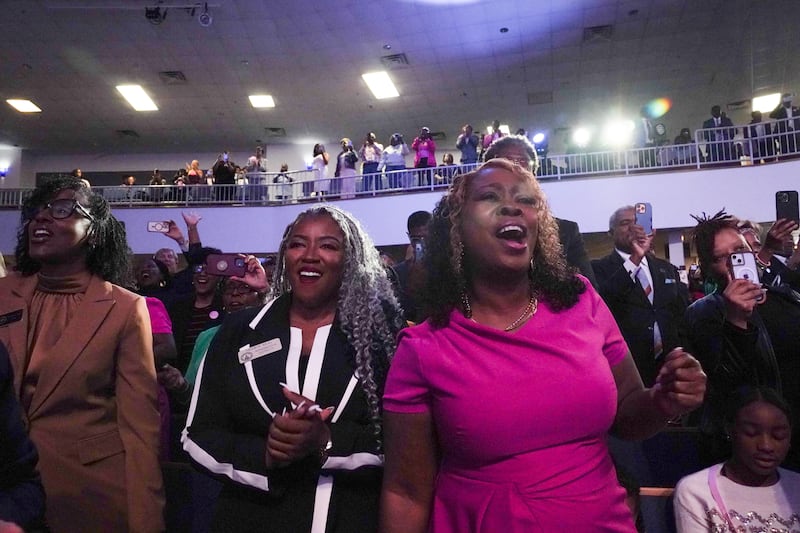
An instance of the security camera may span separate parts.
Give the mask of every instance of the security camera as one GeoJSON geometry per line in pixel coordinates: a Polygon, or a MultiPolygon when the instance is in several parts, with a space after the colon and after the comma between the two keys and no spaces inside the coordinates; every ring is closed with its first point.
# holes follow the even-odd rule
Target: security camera
{"type": "Polygon", "coordinates": [[[209,27],[212,23],[213,19],[211,15],[208,10],[208,5],[206,2],[203,12],[199,13],[198,20],[199,24],[203,27],[209,27]]]}
{"type": "Polygon", "coordinates": [[[167,7],[162,12],[159,7],[155,7],[151,8],[147,7],[145,9],[145,17],[151,24],[155,25],[159,25],[166,19],[167,15],[167,7]]]}

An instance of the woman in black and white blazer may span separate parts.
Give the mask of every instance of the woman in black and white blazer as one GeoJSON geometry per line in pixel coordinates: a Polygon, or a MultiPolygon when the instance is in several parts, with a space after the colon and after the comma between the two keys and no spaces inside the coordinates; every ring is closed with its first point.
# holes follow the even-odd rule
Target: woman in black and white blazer
{"type": "Polygon", "coordinates": [[[281,242],[270,304],[229,315],[216,336],[199,371],[182,444],[197,465],[226,482],[214,513],[213,531],[369,532],[377,530],[377,512],[383,461],[381,438],[381,397],[389,363],[402,322],[399,306],[374,245],[355,219],[334,206],[324,205],[303,212],[287,229],[281,242]]]}

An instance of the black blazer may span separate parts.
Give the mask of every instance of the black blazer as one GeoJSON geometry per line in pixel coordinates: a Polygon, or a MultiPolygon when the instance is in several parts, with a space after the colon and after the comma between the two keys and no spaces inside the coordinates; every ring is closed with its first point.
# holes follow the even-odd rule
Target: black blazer
{"type": "MultiPolygon", "coordinates": [[[[183,446],[197,465],[226,482],[216,513],[230,531],[309,531],[315,503],[315,490],[321,477],[330,476],[334,479],[327,531],[348,532],[376,531],[383,460],[370,418],[368,404],[362,386],[354,377],[355,366],[353,350],[336,320],[325,338],[319,328],[305,378],[311,375],[315,350],[324,350],[318,371],[319,379],[314,400],[322,407],[335,406],[336,410],[329,422],[332,446],[328,459],[321,468],[318,457],[308,457],[284,467],[267,470],[265,462],[266,440],[272,420],[270,412],[279,414],[291,408],[281,391],[280,381],[291,385],[292,354],[299,354],[300,346],[294,345],[289,324],[290,295],[285,295],[267,306],[243,310],[228,316],[213,341],[198,373],[183,446]],[[272,352],[244,363],[239,358],[240,347],[253,346],[272,341],[272,352]],[[259,502],[255,508],[247,502],[259,502]]],[[[386,373],[378,372],[375,377],[381,394],[386,373]]],[[[376,361],[383,359],[384,368],[388,367],[387,354],[373,354],[376,361]]]]}
{"type": "Polygon", "coordinates": [[[587,278],[596,289],[598,288],[597,280],[587,253],[585,249],[583,240],[577,223],[570,220],[556,218],[559,232],[559,238],[568,265],[577,268],[580,273],[587,278]]]}
{"type": "Polygon", "coordinates": [[[4,345],[0,342],[0,520],[13,522],[25,529],[40,525],[44,516],[45,495],[36,466],[38,459],[37,450],[29,438],[23,424],[22,413],[14,391],[14,383],[8,353],[4,345]]]}
{"type": "Polygon", "coordinates": [[[656,360],[653,354],[653,326],[657,321],[661,333],[664,355],[677,346],[685,346],[686,333],[684,314],[688,304],[688,288],[680,280],[676,267],[664,260],[648,254],[647,259],[652,279],[653,299],[652,305],[638,282],[634,282],[625,267],[622,257],[615,251],[602,259],[591,261],[598,281],[600,294],[610,309],[627,343],[644,383],[648,387],[653,385],[664,356],[656,360]]]}

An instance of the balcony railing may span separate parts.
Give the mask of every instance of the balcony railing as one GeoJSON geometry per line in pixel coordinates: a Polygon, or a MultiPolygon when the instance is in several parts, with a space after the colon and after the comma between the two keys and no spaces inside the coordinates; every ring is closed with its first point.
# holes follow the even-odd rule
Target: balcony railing
{"type": "MultiPolygon", "coordinates": [[[[246,178],[237,184],[223,185],[103,186],[96,187],[113,206],[122,207],[182,206],[197,205],[282,205],[300,202],[318,202],[334,199],[373,197],[379,195],[441,190],[446,190],[456,175],[474,170],[477,165],[454,165],[419,169],[411,168],[381,173],[315,180],[313,170],[306,170],[283,173],[267,172],[248,173],[246,178]]],[[[603,176],[681,169],[689,170],[722,165],[752,165],[800,155],[800,120],[788,119],[751,125],[695,130],[693,142],[641,148],[629,148],[620,150],[558,154],[542,154],[538,177],[542,180],[559,180],[580,177],[603,176]]],[[[25,196],[31,189],[0,189],[0,208],[19,208],[25,196]]]]}

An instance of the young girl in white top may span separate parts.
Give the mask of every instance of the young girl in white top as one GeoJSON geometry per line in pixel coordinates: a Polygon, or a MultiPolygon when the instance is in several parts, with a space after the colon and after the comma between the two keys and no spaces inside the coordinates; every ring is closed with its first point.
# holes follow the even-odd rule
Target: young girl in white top
{"type": "Polygon", "coordinates": [[[800,532],[800,474],[779,468],[789,449],[791,432],[789,406],[772,388],[748,388],[739,389],[733,399],[726,426],[732,442],[733,454],[729,460],[683,478],[676,487],[674,508],[678,533],[691,532],[738,532],[765,531],[800,532]]]}

